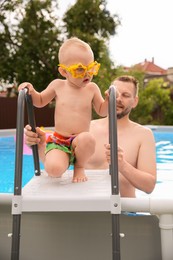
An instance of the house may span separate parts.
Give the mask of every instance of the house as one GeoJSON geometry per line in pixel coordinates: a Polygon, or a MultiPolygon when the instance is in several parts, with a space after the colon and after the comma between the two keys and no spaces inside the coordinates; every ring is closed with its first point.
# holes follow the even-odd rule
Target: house
{"type": "Polygon", "coordinates": [[[144,60],[144,62],[139,63],[133,66],[137,69],[140,70],[144,71],[146,75],[154,75],[152,76],[156,75],[160,76],[161,75],[165,75],[167,74],[167,70],[164,69],[160,67],[154,63],[154,58],[152,58],[152,61],[147,61],[147,59],[144,60]]]}
{"type": "Polygon", "coordinates": [[[159,66],[154,63],[154,58],[152,58],[152,61],[147,61],[147,59],[146,59],[142,62],[134,65],[132,68],[139,70],[140,70],[145,73],[144,82],[144,87],[148,82],[150,80],[156,78],[163,78],[165,82],[164,87],[170,87],[170,85],[173,85],[173,67],[166,69],[163,68],[159,66]]]}

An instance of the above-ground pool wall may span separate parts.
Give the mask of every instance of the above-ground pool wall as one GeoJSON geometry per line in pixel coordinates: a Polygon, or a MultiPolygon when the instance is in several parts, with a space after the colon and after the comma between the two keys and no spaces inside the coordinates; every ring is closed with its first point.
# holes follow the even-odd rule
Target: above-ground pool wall
{"type": "Polygon", "coordinates": [[[12,233],[12,222],[11,207],[6,205],[2,205],[0,202],[0,258],[1,260],[5,260],[10,259],[11,244],[11,240],[8,236],[9,233],[12,233]]]}
{"type": "MultiPolygon", "coordinates": [[[[21,260],[91,260],[112,260],[112,243],[111,234],[112,230],[111,225],[111,214],[108,212],[62,212],[44,213],[23,213],[21,223],[20,259],[21,260]]],[[[160,232],[158,220],[157,216],[131,216],[121,215],[120,220],[120,231],[125,234],[125,238],[121,238],[121,260],[161,260],[161,255],[160,232]]],[[[11,253],[11,239],[7,236],[12,230],[12,224],[11,207],[4,205],[0,206],[0,260],[9,260],[11,253]]]]}
{"type": "Polygon", "coordinates": [[[158,125],[145,125],[145,126],[150,128],[152,131],[167,132],[173,132],[173,126],[158,125]]]}

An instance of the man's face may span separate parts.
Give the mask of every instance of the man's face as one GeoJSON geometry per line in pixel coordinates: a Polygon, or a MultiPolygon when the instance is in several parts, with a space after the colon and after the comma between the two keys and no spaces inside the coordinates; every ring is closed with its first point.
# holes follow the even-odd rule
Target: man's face
{"type": "Polygon", "coordinates": [[[132,108],[133,108],[137,105],[138,99],[137,95],[136,97],[135,94],[135,88],[133,84],[134,83],[128,82],[115,81],[114,84],[116,87],[118,93],[118,97],[116,99],[116,103],[117,107],[116,112],[117,110],[117,119],[120,119],[127,115],[131,112],[132,108]]]}

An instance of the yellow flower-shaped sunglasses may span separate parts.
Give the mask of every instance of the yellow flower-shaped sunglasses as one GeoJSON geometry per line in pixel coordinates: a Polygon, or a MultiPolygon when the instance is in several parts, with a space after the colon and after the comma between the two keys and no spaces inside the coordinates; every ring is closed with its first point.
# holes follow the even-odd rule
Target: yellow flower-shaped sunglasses
{"type": "Polygon", "coordinates": [[[97,75],[100,67],[100,65],[97,61],[93,61],[93,62],[88,65],[89,66],[84,66],[82,63],[74,64],[70,66],[68,66],[68,67],[63,64],[59,64],[58,66],[66,70],[71,73],[72,77],[77,78],[83,78],[87,72],[90,76],[97,75]]]}

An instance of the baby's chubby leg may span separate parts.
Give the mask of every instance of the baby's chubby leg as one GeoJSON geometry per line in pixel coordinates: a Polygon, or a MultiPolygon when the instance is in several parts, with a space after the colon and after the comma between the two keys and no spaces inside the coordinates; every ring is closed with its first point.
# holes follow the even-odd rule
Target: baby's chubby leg
{"type": "Polygon", "coordinates": [[[84,133],[80,133],[73,141],[72,144],[74,151],[76,159],[76,161],[74,167],[74,171],[73,182],[82,182],[87,181],[87,176],[86,176],[84,171],[86,162],[87,162],[94,152],[95,150],[95,143],[96,145],[95,139],[91,133],[87,132],[82,132],[84,133]]]}
{"type": "Polygon", "coordinates": [[[65,171],[66,171],[69,166],[69,155],[66,153],[62,151],[57,149],[53,149],[48,152],[45,157],[45,161],[44,163],[45,169],[49,176],[54,177],[61,177],[65,171]]]}

